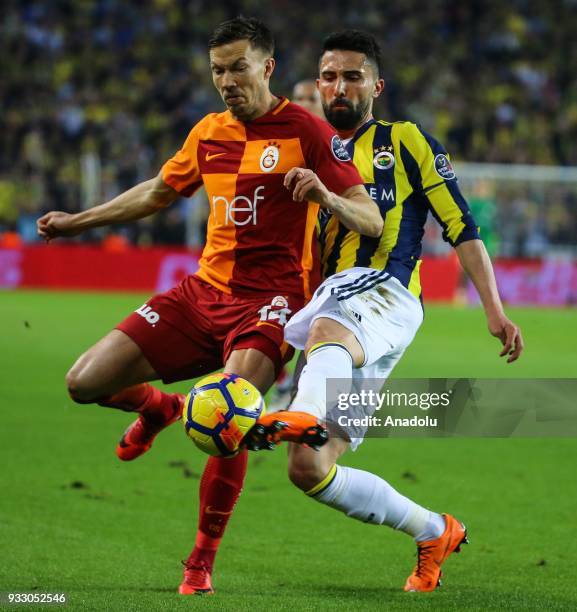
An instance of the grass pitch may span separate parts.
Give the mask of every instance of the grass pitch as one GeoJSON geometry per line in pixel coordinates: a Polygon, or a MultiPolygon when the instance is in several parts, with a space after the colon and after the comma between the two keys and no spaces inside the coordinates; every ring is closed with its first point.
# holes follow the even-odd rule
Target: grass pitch
{"type": "MultiPolygon", "coordinates": [[[[2,493],[0,497],[0,592],[67,592],[70,610],[357,610],[362,609],[425,610],[476,609],[557,610],[577,608],[576,555],[574,546],[577,448],[574,439],[489,439],[367,440],[356,453],[346,456],[345,463],[381,474],[401,491],[430,508],[453,513],[468,525],[472,544],[446,562],[443,588],[429,595],[405,594],[400,590],[414,563],[414,545],[408,537],[383,527],[360,524],[306,498],[287,482],[285,449],[252,456],[245,488],[222,545],[215,569],[216,596],[183,598],[175,593],[181,578],[180,563],[192,547],[196,524],[198,479],[205,461],[176,426],[160,435],[151,452],[132,464],[122,464],[114,456],[114,446],[132,416],[97,406],[77,406],[68,399],[63,382],[64,373],[77,356],[144,300],[141,296],[30,292],[0,293],[1,344],[0,373],[2,493]]],[[[395,372],[397,377],[577,377],[575,346],[577,312],[569,310],[512,310],[510,314],[524,329],[528,349],[519,363],[507,366],[499,359],[497,341],[487,336],[482,311],[429,306],[422,329],[395,372]]]]}

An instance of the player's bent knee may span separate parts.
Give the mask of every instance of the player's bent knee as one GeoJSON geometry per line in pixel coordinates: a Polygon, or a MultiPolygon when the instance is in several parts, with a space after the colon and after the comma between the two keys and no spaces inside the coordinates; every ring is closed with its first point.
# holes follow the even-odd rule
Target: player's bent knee
{"type": "Polygon", "coordinates": [[[300,489],[305,492],[309,491],[321,482],[326,476],[331,467],[324,466],[324,462],[319,462],[302,457],[296,458],[292,456],[289,460],[288,471],[288,475],[291,482],[300,489]]]}
{"type": "Polygon", "coordinates": [[[297,444],[289,444],[288,469],[289,478],[294,485],[305,492],[309,491],[321,483],[329,474],[340,456],[347,451],[350,443],[339,438],[331,438],[328,443],[321,448],[318,452],[304,446],[297,444]]]}
{"type": "Polygon", "coordinates": [[[305,492],[309,491],[321,481],[323,477],[318,469],[312,466],[304,466],[300,465],[298,466],[289,466],[289,478],[296,487],[305,492]]]}
{"type": "MultiPolygon", "coordinates": [[[[313,346],[321,342],[333,341],[339,339],[340,334],[335,333],[335,326],[336,322],[325,318],[315,319],[312,325],[308,336],[305,351],[306,353],[313,346]]],[[[349,331],[343,328],[345,332],[349,331]]]]}
{"type": "Polygon", "coordinates": [[[326,342],[342,344],[347,351],[351,354],[355,366],[360,366],[364,360],[364,353],[363,349],[353,333],[343,325],[335,320],[321,317],[315,320],[310,329],[305,347],[305,354],[307,354],[315,345],[326,342]]]}
{"type": "Polygon", "coordinates": [[[82,404],[96,402],[101,394],[99,394],[93,385],[89,384],[90,381],[73,367],[66,373],[66,385],[69,395],[74,402],[82,404]]]}

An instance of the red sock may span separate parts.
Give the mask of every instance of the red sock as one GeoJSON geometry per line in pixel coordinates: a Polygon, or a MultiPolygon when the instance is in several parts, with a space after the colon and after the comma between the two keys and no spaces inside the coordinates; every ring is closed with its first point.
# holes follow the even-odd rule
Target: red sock
{"type": "Polygon", "coordinates": [[[115,408],[130,412],[137,412],[142,414],[152,420],[166,421],[174,416],[176,411],[180,412],[182,409],[182,396],[178,394],[167,394],[147,383],[143,383],[122,390],[106,398],[102,398],[98,403],[103,406],[115,408]]]}
{"type": "Polygon", "coordinates": [[[232,458],[210,457],[207,463],[200,483],[199,506],[199,525],[197,533],[195,546],[186,563],[187,567],[198,567],[203,566],[211,571],[218,548],[230,517],[241,492],[247,467],[248,453],[246,450],[232,458]]]}

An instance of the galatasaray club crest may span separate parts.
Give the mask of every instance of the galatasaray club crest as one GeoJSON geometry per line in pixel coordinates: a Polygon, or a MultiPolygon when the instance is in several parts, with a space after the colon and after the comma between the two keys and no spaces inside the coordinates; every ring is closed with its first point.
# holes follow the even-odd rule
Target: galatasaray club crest
{"type": "Polygon", "coordinates": [[[272,171],[277,166],[280,156],[280,152],[277,143],[269,142],[261,155],[260,160],[260,167],[262,171],[267,173],[272,171]]]}

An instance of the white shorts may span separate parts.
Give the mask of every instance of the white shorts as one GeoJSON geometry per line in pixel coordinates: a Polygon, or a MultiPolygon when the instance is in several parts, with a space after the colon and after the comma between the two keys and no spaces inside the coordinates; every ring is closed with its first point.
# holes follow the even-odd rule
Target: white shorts
{"type": "MultiPolygon", "coordinates": [[[[379,391],[415,335],[423,319],[422,304],[397,279],[382,271],[368,268],[356,267],[330,277],[321,284],[308,304],[291,318],[284,329],[285,340],[297,349],[304,349],[311,326],[318,318],[328,318],[337,321],[353,333],[364,351],[365,359],[361,367],[353,370],[353,387],[368,389],[366,381],[380,387],[374,391],[379,391]]],[[[363,431],[359,430],[351,440],[353,451],[362,440],[363,431]]],[[[366,407],[362,415],[371,415],[375,408],[366,407]]]]}

